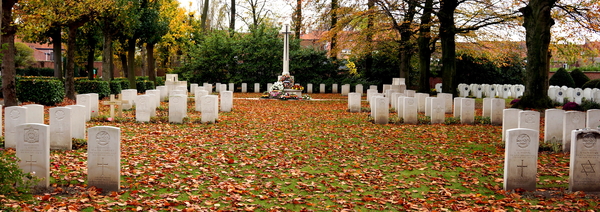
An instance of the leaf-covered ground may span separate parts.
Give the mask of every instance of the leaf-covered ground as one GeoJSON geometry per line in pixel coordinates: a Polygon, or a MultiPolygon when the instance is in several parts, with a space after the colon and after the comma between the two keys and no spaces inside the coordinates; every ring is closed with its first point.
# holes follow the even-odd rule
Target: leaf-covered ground
{"type": "MultiPolygon", "coordinates": [[[[88,127],[103,125],[120,127],[122,131],[122,192],[103,192],[86,186],[86,146],[75,150],[51,152],[51,188],[36,192],[34,201],[1,200],[3,206],[19,210],[95,210],[128,211],[132,210],[235,211],[360,211],[379,210],[392,211],[415,210],[425,211],[568,210],[600,210],[598,195],[568,192],[568,154],[540,151],[538,170],[538,190],[534,192],[506,192],[502,190],[504,151],[501,141],[501,127],[488,125],[430,124],[411,125],[399,124],[376,125],[371,122],[367,112],[347,113],[347,100],[338,94],[312,94],[313,98],[330,100],[292,101],[235,99],[233,112],[219,114],[219,122],[215,124],[200,124],[200,113],[194,111],[193,100],[189,106],[189,115],[184,124],[168,124],[166,102],[158,109],[159,117],[152,119],[151,123],[136,123],[133,110],[124,112],[126,116],[113,122],[105,122],[108,106],[101,107],[103,116],[88,123],[88,127]]],[[[236,94],[236,98],[256,98],[258,94],[236,94]]]]}

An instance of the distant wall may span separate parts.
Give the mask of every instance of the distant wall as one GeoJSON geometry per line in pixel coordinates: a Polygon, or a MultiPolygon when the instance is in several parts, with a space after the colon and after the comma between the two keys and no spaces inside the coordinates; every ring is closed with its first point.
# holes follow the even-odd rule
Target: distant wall
{"type": "MultiPolygon", "coordinates": [[[[590,80],[596,79],[600,79],[600,72],[584,72],[584,74],[590,78],[590,80]]],[[[548,76],[549,78],[553,76],[552,75],[556,72],[549,72],[549,76],[548,76]]]]}

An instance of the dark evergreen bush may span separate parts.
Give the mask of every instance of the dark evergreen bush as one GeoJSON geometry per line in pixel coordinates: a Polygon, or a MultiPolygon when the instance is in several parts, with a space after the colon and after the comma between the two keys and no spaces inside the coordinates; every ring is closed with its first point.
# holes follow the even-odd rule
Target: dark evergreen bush
{"type": "Polygon", "coordinates": [[[110,83],[106,81],[92,80],[83,79],[79,79],[75,81],[75,88],[76,92],[80,94],[91,93],[96,93],[98,94],[100,99],[101,99],[110,95],[111,90],[109,84],[110,83]]]}
{"type": "Polygon", "coordinates": [[[549,84],[551,85],[560,86],[565,86],[575,88],[576,86],[574,81],[570,74],[563,68],[559,68],[555,73],[549,80],[549,84]]]}
{"type": "Polygon", "coordinates": [[[16,75],[21,76],[50,76],[50,77],[54,76],[54,69],[50,68],[43,68],[29,67],[27,68],[17,68],[16,71],[16,75]]]}
{"type": "Polygon", "coordinates": [[[64,85],[63,82],[55,78],[42,79],[36,78],[23,78],[18,80],[17,87],[17,98],[22,102],[33,102],[44,105],[52,106],[57,104],[63,102],[65,95],[64,85]]]}
{"type": "Polygon", "coordinates": [[[114,80],[109,82],[110,90],[111,94],[120,94],[122,89],[121,84],[122,83],[118,81],[114,81],[114,80]]]}
{"type": "Polygon", "coordinates": [[[590,81],[589,77],[588,77],[579,69],[574,69],[574,70],[570,72],[570,76],[571,76],[575,83],[575,86],[581,88],[586,82],[590,81]]]}
{"type": "Polygon", "coordinates": [[[595,80],[591,80],[582,85],[581,89],[590,88],[600,88],[600,79],[593,79],[595,80]]]}
{"type": "Polygon", "coordinates": [[[139,93],[145,93],[146,90],[149,90],[154,89],[154,82],[145,80],[143,81],[136,81],[136,86],[138,94],[139,93]]]}

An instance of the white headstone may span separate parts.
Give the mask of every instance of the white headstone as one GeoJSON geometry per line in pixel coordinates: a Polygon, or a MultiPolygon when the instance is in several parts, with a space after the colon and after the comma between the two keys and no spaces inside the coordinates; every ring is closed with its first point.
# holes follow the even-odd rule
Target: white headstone
{"type": "Polygon", "coordinates": [[[19,139],[17,133],[17,127],[18,125],[27,123],[27,108],[18,106],[5,107],[5,122],[4,126],[5,130],[5,148],[16,148],[17,142],[19,139]]]}
{"type": "Polygon", "coordinates": [[[361,110],[361,94],[359,93],[354,93],[354,92],[348,94],[348,104],[349,112],[360,112],[361,110]]]}
{"type": "Polygon", "coordinates": [[[255,83],[254,86],[254,92],[256,93],[260,93],[260,83],[255,83]]]}
{"type": "Polygon", "coordinates": [[[503,110],[502,129],[502,141],[506,143],[507,136],[506,132],[511,129],[515,129],[519,127],[519,113],[523,110],[519,109],[513,108],[508,108],[503,110]]]}
{"type": "Polygon", "coordinates": [[[417,93],[416,92],[415,97],[417,100],[418,108],[418,112],[425,112],[426,100],[427,97],[429,97],[429,94],[423,93],[417,93]]]}
{"type": "Polygon", "coordinates": [[[332,84],[332,93],[338,93],[338,84],[332,84]]]}
{"type": "Polygon", "coordinates": [[[491,106],[492,98],[483,98],[483,104],[482,113],[482,117],[491,117],[491,106]]]}
{"type": "Polygon", "coordinates": [[[374,105],[375,110],[374,117],[374,122],[377,124],[388,124],[389,122],[389,103],[388,98],[384,97],[377,97],[373,98],[375,107],[374,105]]]}
{"type": "Polygon", "coordinates": [[[362,84],[357,84],[355,87],[355,92],[361,94],[363,94],[364,90],[362,89],[364,89],[362,84]]]}
{"type": "MultiPolygon", "coordinates": [[[[122,100],[126,100],[129,102],[127,103],[123,103],[122,106],[124,110],[128,110],[131,109],[137,96],[137,90],[133,89],[127,89],[121,91],[121,98],[122,100]]],[[[166,89],[166,87],[162,88],[165,89],[166,89]]]]}
{"type": "Polygon", "coordinates": [[[578,104],[581,104],[582,103],[583,95],[583,90],[580,88],[576,88],[575,90],[574,88],[573,94],[574,102],[578,104]]]}
{"type": "Polygon", "coordinates": [[[227,91],[227,84],[221,84],[221,89],[220,87],[219,93],[226,91],[227,91]]]}
{"type": "Polygon", "coordinates": [[[461,113],[461,106],[463,97],[455,97],[453,100],[454,104],[453,117],[455,118],[459,118],[461,113]]]}
{"type": "Polygon", "coordinates": [[[600,133],[596,130],[572,130],[569,175],[569,191],[572,192],[578,191],[591,192],[600,192],[600,133]]]}
{"type": "Polygon", "coordinates": [[[49,132],[48,125],[36,123],[27,123],[16,126],[16,135],[17,139],[16,148],[16,156],[20,159],[19,166],[25,173],[31,173],[40,179],[37,186],[45,187],[49,187],[50,171],[50,153],[49,132]]]}
{"type": "Polygon", "coordinates": [[[99,95],[96,93],[89,93],[90,97],[90,101],[91,109],[90,117],[97,117],[99,114],[99,95]]]}
{"type": "Polygon", "coordinates": [[[435,89],[437,93],[442,93],[443,92],[442,89],[442,83],[436,83],[435,85],[435,89]]]}
{"type": "Polygon", "coordinates": [[[187,97],[183,95],[174,95],[169,97],[169,122],[172,123],[181,123],[183,122],[183,118],[187,116],[187,108],[186,99],[187,97]]]}
{"type": "Polygon", "coordinates": [[[405,96],[401,95],[403,96],[398,96],[396,100],[397,101],[396,106],[396,108],[395,108],[399,119],[403,119],[404,113],[404,100],[405,96]]]}
{"type": "Polygon", "coordinates": [[[204,90],[198,90],[195,95],[195,111],[196,111],[200,112],[202,107],[201,101],[201,97],[204,96],[209,95],[208,91],[204,90]]]}
{"type": "Polygon", "coordinates": [[[446,105],[445,101],[447,100],[442,97],[436,97],[431,100],[431,124],[442,123],[446,122],[445,121],[445,114],[446,108],[445,110],[446,105]]]}
{"type": "Polygon", "coordinates": [[[453,110],[453,101],[452,94],[446,93],[439,93],[436,95],[440,98],[443,98],[445,103],[445,113],[451,114],[453,110]]]}
{"type": "Polygon", "coordinates": [[[405,90],[405,96],[410,97],[415,97],[416,91],[414,90],[405,90]]]}
{"type": "Polygon", "coordinates": [[[153,107],[152,98],[150,95],[140,95],[137,97],[136,114],[136,121],[141,122],[149,122],[151,118],[151,107],[153,107]]]}
{"type": "Polygon", "coordinates": [[[198,84],[194,83],[191,83],[190,86],[190,92],[193,94],[195,94],[197,87],[198,89],[198,84]]]}
{"type": "Polygon", "coordinates": [[[425,100],[425,114],[423,115],[430,117],[431,117],[431,110],[432,108],[431,105],[432,107],[431,100],[437,97],[426,97],[425,100]]]}
{"type": "Polygon", "coordinates": [[[469,98],[465,98],[461,99],[461,106],[460,119],[462,124],[472,124],[474,123],[475,109],[475,99],[469,98]]]}
{"type": "Polygon", "coordinates": [[[545,112],[544,141],[557,144],[562,144],[563,134],[564,115],[565,111],[560,109],[546,109],[545,112]]]}
{"type": "Polygon", "coordinates": [[[563,147],[563,152],[570,152],[571,142],[571,132],[574,130],[581,129],[585,128],[585,122],[586,124],[585,117],[586,116],[585,112],[575,111],[567,111],[564,113],[563,126],[563,137],[562,141],[563,147]]]}
{"type": "Polygon", "coordinates": [[[596,129],[600,128],[600,109],[591,109],[586,112],[586,128],[591,129],[596,129]]]}
{"type": "Polygon", "coordinates": [[[491,100],[491,113],[490,118],[492,126],[493,125],[501,125],[502,123],[503,115],[503,111],[505,108],[505,104],[506,104],[504,99],[495,98],[491,100]]]}
{"type": "Polygon", "coordinates": [[[561,104],[563,104],[564,103],[565,93],[563,90],[559,89],[558,89],[555,96],[556,96],[556,97],[555,101],[561,104]]]}
{"type": "Polygon", "coordinates": [[[505,150],[504,177],[504,190],[523,189],[529,191],[533,191],[536,189],[537,159],[539,144],[539,136],[538,131],[527,129],[518,128],[516,129],[507,130],[507,140],[505,150]]]}
{"type": "Polygon", "coordinates": [[[341,95],[343,96],[347,96],[350,91],[350,84],[344,84],[343,86],[342,84],[342,88],[341,95]]]}
{"type": "Polygon", "coordinates": [[[413,97],[405,97],[404,99],[403,116],[405,125],[406,124],[416,124],[418,123],[417,100],[413,97]]]}
{"type": "Polygon", "coordinates": [[[225,92],[221,92],[221,102],[220,107],[221,107],[220,111],[223,112],[231,112],[233,107],[233,92],[231,91],[223,91],[225,92]]]}
{"type": "Polygon", "coordinates": [[[243,93],[247,93],[247,83],[242,83],[241,86],[241,92],[243,93]]]}
{"type": "Polygon", "coordinates": [[[72,136],[73,138],[80,139],[85,139],[86,137],[86,123],[85,116],[81,115],[74,115],[77,114],[84,114],[87,109],[82,105],[69,105],[65,107],[72,109],[71,110],[71,123],[72,131],[71,129],[72,136]]]}
{"type": "Polygon", "coordinates": [[[57,149],[72,150],[72,119],[73,121],[71,109],[66,107],[55,107],[49,109],[49,113],[50,119],[49,123],[50,147],[52,149],[57,149]]]}
{"type": "Polygon", "coordinates": [[[235,83],[228,83],[228,91],[234,92],[235,90],[235,83]]]}
{"type": "Polygon", "coordinates": [[[206,95],[201,97],[201,102],[202,106],[201,111],[201,122],[204,123],[210,122],[211,123],[215,123],[218,117],[218,96],[214,95],[206,95]]]}
{"type": "Polygon", "coordinates": [[[88,186],[93,186],[100,188],[104,191],[120,191],[120,185],[121,169],[120,160],[121,146],[120,129],[116,127],[106,126],[96,126],[88,129],[88,140],[87,153],[88,157],[87,166],[88,170],[87,171],[88,175],[87,180],[88,186]]]}
{"type": "Polygon", "coordinates": [[[76,104],[85,106],[86,110],[85,114],[84,114],[86,122],[87,121],[89,121],[91,117],[92,110],[91,95],[89,94],[80,94],[76,95],[76,104]]]}
{"type": "Polygon", "coordinates": [[[216,93],[220,92],[222,87],[221,88],[221,83],[215,83],[215,92],[218,92],[216,93]]]}
{"type": "Polygon", "coordinates": [[[26,123],[35,123],[44,124],[44,107],[43,105],[35,104],[30,104],[28,105],[23,105],[23,107],[27,108],[27,119],[26,123]]]}
{"type": "Polygon", "coordinates": [[[321,93],[325,93],[326,89],[326,85],[324,84],[320,84],[319,87],[319,92],[321,93]]]}
{"type": "Polygon", "coordinates": [[[527,110],[525,111],[520,111],[518,115],[518,128],[524,128],[531,129],[537,131],[541,130],[540,129],[540,113],[536,111],[527,110]]]}

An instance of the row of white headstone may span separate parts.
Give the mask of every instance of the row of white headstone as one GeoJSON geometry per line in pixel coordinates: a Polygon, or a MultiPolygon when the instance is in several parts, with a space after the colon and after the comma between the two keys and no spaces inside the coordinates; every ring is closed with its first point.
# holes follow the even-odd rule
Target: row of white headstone
{"type": "MultiPolygon", "coordinates": [[[[431,97],[425,93],[417,93],[413,90],[405,90],[402,94],[393,89],[389,90],[387,94],[379,93],[375,90],[369,89],[367,92],[367,101],[370,105],[371,109],[371,115],[377,124],[387,124],[389,117],[389,108],[395,109],[398,115],[398,118],[403,119],[404,123],[411,124],[417,123],[418,113],[424,113],[424,115],[430,117],[432,124],[445,122],[445,114],[453,113],[453,117],[459,118],[461,123],[466,124],[473,124],[475,119],[475,100],[471,98],[456,97],[452,99],[452,94],[440,93],[435,97],[431,97]],[[385,98],[385,100],[374,101],[374,98],[385,98]]],[[[505,107],[505,100],[497,98],[484,98],[483,117],[490,117],[492,124],[498,125],[502,124],[502,112],[505,107]]],[[[348,99],[348,107],[350,112],[360,112],[361,96],[359,93],[350,93],[348,99]]]]}
{"type": "MultiPolygon", "coordinates": [[[[105,191],[120,191],[120,155],[121,151],[120,142],[120,129],[116,127],[106,126],[96,126],[88,129],[87,153],[87,182],[88,186],[94,186],[105,191]]],[[[51,126],[38,123],[26,123],[15,126],[16,138],[16,155],[19,160],[19,167],[26,173],[30,173],[39,180],[35,186],[48,187],[50,180],[50,166],[51,126]]]]}
{"type": "Polygon", "coordinates": [[[548,90],[548,95],[552,100],[561,104],[565,103],[565,100],[569,102],[574,102],[580,105],[584,99],[596,102],[596,103],[600,103],[600,89],[596,88],[590,89],[592,88],[587,88],[583,89],[579,88],[572,88],[565,86],[550,86],[548,90]]]}
{"type": "MultiPolygon", "coordinates": [[[[472,96],[476,98],[485,98],[483,97],[493,98],[497,97],[505,99],[510,98],[518,98],[523,95],[525,90],[525,86],[520,84],[510,85],[512,84],[468,84],[460,83],[457,88],[460,97],[465,97],[472,96]]],[[[437,83],[435,86],[436,92],[442,93],[442,83],[437,83]]]]}
{"type": "MultiPolygon", "coordinates": [[[[503,186],[505,190],[522,189],[532,191],[536,190],[537,167],[537,163],[539,143],[539,131],[527,128],[514,128],[506,131],[506,138],[503,186]]],[[[569,172],[569,191],[600,192],[600,152],[600,132],[596,129],[577,129],[569,131],[568,136],[571,142],[567,144],[570,153],[569,172]]]]}
{"type": "MultiPolygon", "coordinates": [[[[600,125],[600,109],[592,109],[585,112],[577,111],[567,111],[559,109],[545,109],[544,140],[546,142],[562,144],[563,152],[569,152],[571,145],[571,131],[579,129],[597,129],[600,125]]],[[[511,108],[503,110],[502,136],[502,140],[506,142],[506,132],[511,129],[520,128],[524,128],[539,131],[540,129],[540,113],[536,111],[522,110],[520,109],[511,108]]]]}

